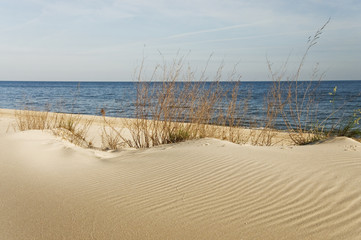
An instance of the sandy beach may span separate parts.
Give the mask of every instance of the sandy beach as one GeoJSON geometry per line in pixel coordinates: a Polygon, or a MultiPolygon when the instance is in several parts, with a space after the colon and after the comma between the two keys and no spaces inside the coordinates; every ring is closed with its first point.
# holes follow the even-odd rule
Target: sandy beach
{"type": "MultiPolygon", "coordinates": [[[[0,239],[9,240],[48,239],[108,239],[253,239],[361,239],[361,143],[345,137],[333,138],[320,143],[303,146],[279,146],[265,147],[235,144],[225,141],[208,138],[138,150],[130,148],[114,152],[82,148],[65,141],[48,131],[34,130],[18,132],[11,127],[15,120],[11,110],[0,110],[0,239]]],[[[95,129],[89,132],[94,135],[94,141],[98,142],[95,129]]]]}

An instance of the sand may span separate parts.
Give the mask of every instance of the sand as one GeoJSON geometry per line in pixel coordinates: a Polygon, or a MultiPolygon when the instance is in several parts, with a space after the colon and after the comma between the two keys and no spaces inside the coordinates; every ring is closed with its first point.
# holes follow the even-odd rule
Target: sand
{"type": "Polygon", "coordinates": [[[318,144],[303,146],[280,146],[264,147],[236,144],[214,139],[204,139],[140,150],[128,149],[115,152],[108,152],[77,147],[55,136],[51,132],[35,130],[15,133],[10,126],[14,120],[12,114],[2,111],[0,117],[0,239],[8,240],[37,239],[236,239],[361,239],[361,143],[348,138],[334,138],[318,144]]]}

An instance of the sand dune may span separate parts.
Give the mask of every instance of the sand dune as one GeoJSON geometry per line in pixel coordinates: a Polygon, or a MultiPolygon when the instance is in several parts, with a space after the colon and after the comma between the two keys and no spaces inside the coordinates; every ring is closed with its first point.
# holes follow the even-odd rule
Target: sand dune
{"type": "Polygon", "coordinates": [[[0,134],[0,239],[14,240],[27,239],[361,239],[361,143],[347,138],[334,138],[319,144],[304,146],[283,146],[266,147],[244,146],[213,139],[206,139],[156,147],[145,150],[127,150],[111,153],[77,147],[65,142],[44,130],[0,134]]]}

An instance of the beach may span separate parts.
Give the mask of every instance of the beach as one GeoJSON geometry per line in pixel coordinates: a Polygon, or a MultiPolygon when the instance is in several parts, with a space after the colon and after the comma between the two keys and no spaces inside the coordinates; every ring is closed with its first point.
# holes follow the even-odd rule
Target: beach
{"type": "MultiPolygon", "coordinates": [[[[97,148],[82,148],[66,141],[48,130],[14,131],[15,116],[13,110],[0,110],[0,239],[14,240],[33,239],[208,239],[361,239],[361,143],[347,137],[337,137],[305,146],[284,145],[264,146],[240,145],[217,139],[207,138],[157,146],[147,149],[124,148],[117,151],[102,151],[97,148]]],[[[100,144],[96,128],[90,130],[94,144],[100,144]]]]}

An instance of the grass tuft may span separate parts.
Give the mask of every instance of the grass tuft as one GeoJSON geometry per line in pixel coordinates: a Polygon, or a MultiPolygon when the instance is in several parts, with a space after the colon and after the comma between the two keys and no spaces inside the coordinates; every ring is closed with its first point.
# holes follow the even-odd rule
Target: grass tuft
{"type": "Polygon", "coordinates": [[[56,135],[79,146],[86,147],[92,147],[92,142],[87,139],[87,134],[89,129],[92,124],[93,120],[84,119],[82,115],[73,114],[55,113],[51,113],[48,111],[41,112],[37,111],[23,110],[16,110],[15,113],[16,120],[14,128],[16,130],[22,131],[31,130],[50,130],[56,135]]]}

